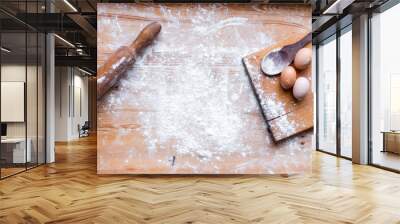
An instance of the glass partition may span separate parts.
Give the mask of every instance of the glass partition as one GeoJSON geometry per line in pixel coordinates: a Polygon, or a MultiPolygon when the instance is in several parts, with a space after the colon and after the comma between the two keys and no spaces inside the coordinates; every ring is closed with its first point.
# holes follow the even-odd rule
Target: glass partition
{"type": "Polygon", "coordinates": [[[318,112],[317,116],[318,122],[318,133],[317,146],[319,150],[336,154],[336,36],[333,36],[320,44],[318,48],[318,96],[318,112]]]}
{"type": "MultiPolygon", "coordinates": [[[[17,19],[11,14],[0,12],[0,45],[1,49],[0,66],[0,89],[1,95],[0,99],[1,123],[0,166],[0,178],[4,178],[37,166],[37,165],[45,163],[45,95],[46,91],[45,78],[45,63],[46,55],[45,48],[46,40],[44,34],[32,27],[17,19]]],[[[32,13],[38,13],[43,11],[44,1],[0,1],[0,7],[4,6],[15,11],[17,18],[26,15],[25,12],[32,13]]]]}
{"type": "Polygon", "coordinates": [[[1,162],[2,160],[1,172],[2,178],[26,170],[26,162],[30,162],[31,156],[29,148],[29,142],[27,145],[26,136],[27,131],[26,120],[26,100],[26,80],[27,70],[26,61],[27,57],[26,46],[26,32],[1,33],[1,45],[3,50],[1,52],[1,108],[1,126],[2,132],[0,149],[1,151],[1,162]]]}

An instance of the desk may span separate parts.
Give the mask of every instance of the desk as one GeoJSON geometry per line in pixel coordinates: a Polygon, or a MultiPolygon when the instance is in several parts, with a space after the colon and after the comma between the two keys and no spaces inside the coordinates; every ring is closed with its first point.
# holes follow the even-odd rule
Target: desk
{"type": "Polygon", "coordinates": [[[25,152],[25,138],[4,138],[6,139],[1,139],[2,149],[2,157],[6,159],[7,162],[14,163],[21,163],[30,162],[31,160],[31,143],[32,143],[30,138],[27,138],[26,142],[28,142],[27,146],[26,155],[25,152]],[[27,161],[24,160],[27,158],[27,161]],[[9,147],[12,146],[14,147],[9,147]],[[12,153],[12,158],[11,156],[12,153]]]}
{"type": "Polygon", "coordinates": [[[380,132],[383,134],[383,148],[382,152],[390,152],[398,154],[400,154],[400,131],[384,131],[380,132]]]}

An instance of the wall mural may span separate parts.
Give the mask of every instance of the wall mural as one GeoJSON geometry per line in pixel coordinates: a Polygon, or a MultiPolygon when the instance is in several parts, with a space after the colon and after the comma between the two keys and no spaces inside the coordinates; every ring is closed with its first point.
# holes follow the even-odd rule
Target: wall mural
{"type": "Polygon", "coordinates": [[[303,5],[230,4],[113,4],[103,3],[98,5],[98,75],[97,79],[98,109],[98,161],[97,168],[99,174],[288,174],[305,172],[311,168],[312,131],[313,123],[313,94],[311,88],[311,7],[303,5]]]}

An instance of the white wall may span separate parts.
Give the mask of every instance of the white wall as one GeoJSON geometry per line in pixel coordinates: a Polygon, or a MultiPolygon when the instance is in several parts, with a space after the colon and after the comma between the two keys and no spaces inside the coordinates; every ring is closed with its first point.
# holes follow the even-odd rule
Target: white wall
{"type": "Polygon", "coordinates": [[[76,68],[68,67],[56,67],[55,94],[55,141],[67,141],[79,138],[78,125],[83,125],[88,119],[88,78],[76,68]]]}
{"type": "MultiPolygon", "coordinates": [[[[36,94],[36,80],[29,77],[32,73],[36,78],[36,66],[29,66],[25,67],[25,65],[13,64],[5,64],[1,66],[1,81],[11,81],[26,82],[25,78],[26,74],[26,68],[28,73],[28,81],[30,87],[35,86],[35,88],[27,88],[27,107],[30,107],[27,112],[28,128],[28,135],[34,131],[36,136],[36,122],[37,118],[36,111],[37,103],[36,94]],[[32,131],[29,130],[32,126],[32,131]],[[35,113],[31,112],[35,110],[35,113]]],[[[25,122],[7,122],[7,137],[25,137],[25,122]]],[[[3,110],[7,110],[7,108],[0,108],[3,110]]]]}
{"type": "Polygon", "coordinates": [[[66,67],[56,67],[55,70],[55,128],[55,141],[67,141],[68,139],[69,126],[68,122],[69,112],[68,110],[69,106],[68,102],[69,98],[68,94],[68,90],[70,82],[70,77],[68,74],[70,70],[66,67]]]}
{"type": "MultiPolygon", "coordinates": [[[[26,106],[21,107],[22,113],[26,113],[27,117],[26,121],[18,122],[6,122],[7,126],[7,138],[24,138],[25,134],[29,140],[30,146],[32,153],[32,161],[36,163],[36,158],[39,158],[39,163],[44,163],[44,153],[45,141],[44,137],[45,133],[44,126],[45,126],[44,113],[44,94],[45,90],[43,88],[44,84],[43,80],[44,76],[42,72],[42,68],[30,65],[12,63],[14,64],[3,64],[1,67],[1,82],[24,82],[26,86],[26,106]],[[37,157],[37,152],[40,155],[37,157]]],[[[13,110],[10,108],[1,108],[2,111],[13,110]]],[[[7,111],[12,113],[14,111],[7,111]]],[[[2,96],[3,98],[8,96],[2,96]]]]}
{"type": "Polygon", "coordinates": [[[71,135],[75,138],[79,136],[77,125],[78,127],[78,124],[82,126],[86,120],[87,122],[88,120],[88,78],[80,75],[83,73],[79,73],[79,75],[74,74],[74,84],[73,82],[74,88],[73,96],[74,102],[74,106],[72,109],[72,118],[71,122],[72,130],[71,135]]]}
{"type": "MultiPolygon", "coordinates": [[[[1,122],[25,122],[24,114],[25,108],[24,102],[25,103],[25,82],[9,82],[1,81],[1,108],[5,108],[1,110],[1,122]]],[[[33,107],[36,108],[36,105],[33,107]]]]}
{"type": "MultiPolygon", "coordinates": [[[[1,81],[18,81],[25,82],[25,73],[26,75],[25,68],[25,64],[23,65],[13,64],[10,64],[6,65],[2,65],[1,68],[1,81]]],[[[23,122],[10,122],[12,123],[7,123],[7,137],[25,137],[25,123],[23,122]]],[[[0,109],[4,110],[7,108],[2,108],[0,109]]]]}

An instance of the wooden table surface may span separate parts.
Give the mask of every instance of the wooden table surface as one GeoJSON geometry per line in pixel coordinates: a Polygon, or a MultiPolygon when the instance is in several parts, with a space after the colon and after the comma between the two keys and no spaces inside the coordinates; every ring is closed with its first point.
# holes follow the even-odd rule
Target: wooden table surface
{"type": "Polygon", "coordinates": [[[311,164],[312,133],[308,132],[277,144],[272,141],[255,96],[242,63],[242,57],[274,44],[292,35],[300,36],[311,30],[311,10],[308,6],[291,5],[222,4],[98,4],[98,66],[104,63],[108,56],[120,46],[130,44],[144,26],[153,21],[162,23],[162,30],[155,42],[147,49],[116,87],[98,103],[98,173],[103,174],[146,174],[150,173],[167,174],[171,173],[186,174],[194,173],[209,174],[220,174],[249,173],[256,174],[297,173],[310,169],[311,164]]]}

